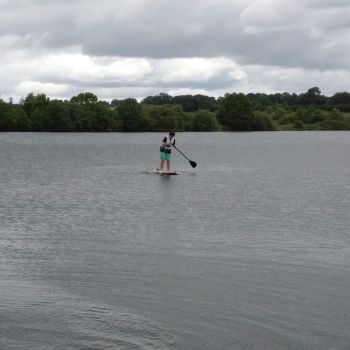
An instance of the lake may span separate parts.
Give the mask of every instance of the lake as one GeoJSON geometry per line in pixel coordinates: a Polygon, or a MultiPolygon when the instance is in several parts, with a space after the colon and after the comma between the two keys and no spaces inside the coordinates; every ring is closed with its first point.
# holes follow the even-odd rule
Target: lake
{"type": "Polygon", "coordinates": [[[163,133],[0,133],[0,348],[5,350],[78,349],[197,349],[348,350],[350,343],[350,132],[262,132],[258,133],[177,133],[178,148],[199,165],[194,169],[179,153],[173,151],[172,167],[181,174],[170,177],[146,173],[159,166],[159,146],[163,133]]]}

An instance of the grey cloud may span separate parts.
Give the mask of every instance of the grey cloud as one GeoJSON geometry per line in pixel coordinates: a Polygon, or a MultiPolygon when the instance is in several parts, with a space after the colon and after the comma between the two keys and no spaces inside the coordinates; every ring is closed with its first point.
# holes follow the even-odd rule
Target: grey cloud
{"type": "MultiPolygon", "coordinates": [[[[285,67],[296,66],[308,68],[315,67],[322,69],[350,67],[350,63],[339,55],[325,49],[330,38],[327,32],[330,28],[349,28],[349,13],[336,7],[334,11],[325,8],[327,1],[296,1],[305,7],[305,14],[299,18],[292,18],[296,28],[282,27],[277,31],[259,30],[253,34],[245,33],[240,20],[240,15],[253,1],[241,1],[232,6],[232,1],[168,1],[160,0],[136,1],[134,6],[130,5],[129,12],[124,11],[127,2],[107,1],[100,3],[77,1],[62,1],[56,4],[52,1],[35,1],[27,2],[19,1],[5,2],[9,8],[0,15],[0,32],[4,33],[36,36],[41,45],[56,48],[62,48],[72,45],[79,45],[84,53],[89,55],[162,58],[181,57],[211,57],[226,56],[238,59],[240,64],[252,63],[285,67]],[[324,33],[318,37],[313,37],[310,27],[311,20],[315,32],[324,33]]],[[[337,0],[333,6],[342,6],[345,2],[337,0]]],[[[338,51],[343,44],[340,43],[331,49],[338,51]]],[[[266,9],[273,11],[273,2],[270,2],[271,9],[266,9]]],[[[258,1],[254,6],[260,6],[258,1]]]]}
{"type": "Polygon", "coordinates": [[[333,1],[325,0],[307,0],[305,1],[308,6],[318,8],[331,8],[344,7],[348,7],[349,5],[349,1],[347,0],[331,0],[333,1]]]}
{"type": "MultiPolygon", "coordinates": [[[[252,63],[285,67],[298,66],[307,68],[311,66],[323,69],[349,67],[350,63],[327,49],[327,43],[332,39],[327,32],[316,38],[312,36],[312,30],[322,33],[322,29],[349,27],[349,16],[338,11],[325,10],[326,1],[296,1],[305,7],[305,15],[294,19],[295,29],[279,27],[279,32],[259,30],[253,34],[245,33],[240,21],[240,15],[253,1],[239,1],[234,4],[230,1],[194,0],[190,2],[185,0],[173,1],[160,0],[136,1],[134,6],[129,5],[129,13],[124,11],[127,1],[105,1],[99,4],[93,1],[76,0],[56,2],[50,1],[23,1],[15,0],[2,2],[0,18],[0,33],[35,36],[40,45],[56,48],[62,48],[73,45],[79,45],[85,54],[101,56],[108,55],[115,56],[160,58],[183,57],[211,57],[226,56],[238,59],[241,64],[252,63]],[[315,9],[323,9],[317,13],[317,21],[312,21],[315,9]]],[[[336,42],[332,49],[337,51],[344,45],[336,42]]],[[[334,7],[345,5],[344,1],[334,1],[334,7]]],[[[273,1],[269,4],[273,12],[273,1]]],[[[265,13],[259,13],[260,18],[265,13]]]]}
{"type": "MultiPolygon", "coordinates": [[[[232,79],[228,68],[219,70],[207,80],[185,79],[174,82],[163,80],[160,72],[155,71],[133,80],[113,79],[92,77],[90,81],[68,78],[57,73],[29,72],[17,79],[59,83],[79,89],[95,88],[104,91],[133,91],[163,91],[169,89],[206,89],[213,92],[222,89],[233,89],[245,86],[260,86],[258,81],[265,81],[269,89],[287,87],[287,81],[273,83],[274,75],[270,79],[266,72],[270,69],[287,72],[290,68],[300,68],[306,78],[311,76],[317,81],[309,83],[316,86],[318,81],[323,82],[322,73],[329,78],[329,72],[349,71],[350,39],[350,8],[348,0],[296,0],[287,4],[292,8],[294,3],[299,7],[286,18],[280,16],[281,4],[280,0],[261,1],[245,0],[106,0],[100,1],[83,0],[0,0],[0,38],[13,36],[19,39],[0,47],[10,55],[13,49],[27,51],[27,57],[55,52],[65,52],[73,47],[87,55],[98,57],[145,57],[155,61],[166,58],[197,57],[209,58],[226,57],[239,64],[242,70],[250,71],[250,66],[260,67],[248,76],[249,82],[232,79]],[[244,11],[254,6],[255,11],[244,11]],[[269,14],[274,16],[271,23],[269,14]]],[[[3,71],[0,75],[0,91],[8,93],[15,84],[3,71]]],[[[301,80],[293,81],[292,76],[287,75],[290,82],[290,89],[296,89],[301,80]]],[[[341,81],[337,86],[345,85],[341,81]]],[[[334,75],[341,79],[341,74],[334,75]]]]}

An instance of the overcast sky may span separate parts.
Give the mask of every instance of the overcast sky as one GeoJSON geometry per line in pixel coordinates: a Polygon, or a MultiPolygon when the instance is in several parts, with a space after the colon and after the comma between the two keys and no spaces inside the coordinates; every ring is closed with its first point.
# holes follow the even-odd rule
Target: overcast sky
{"type": "Polygon", "coordinates": [[[350,0],[101,0],[0,0],[0,98],[5,99],[12,97],[17,99],[31,92],[37,93],[42,92],[53,98],[69,98],[81,92],[90,91],[102,99],[134,97],[139,98],[166,92],[172,95],[200,93],[216,97],[228,92],[292,92],[301,93],[314,86],[318,86],[323,94],[330,95],[342,91],[350,91],[350,0]]]}

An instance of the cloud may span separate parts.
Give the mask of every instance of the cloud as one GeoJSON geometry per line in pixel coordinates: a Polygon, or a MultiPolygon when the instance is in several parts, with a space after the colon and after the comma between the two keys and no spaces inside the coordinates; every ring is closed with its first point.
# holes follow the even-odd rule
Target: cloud
{"type": "Polygon", "coordinates": [[[282,31],[283,32],[294,31],[301,27],[299,22],[295,20],[304,9],[298,1],[288,2],[278,2],[274,0],[255,0],[243,10],[240,16],[240,23],[243,28],[243,33],[250,33],[257,34],[265,32],[269,32],[270,33],[282,31]]]}
{"type": "Polygon", "coordinates": [[[214,95],[232,90],[273,91],[283,88],[287,91],[303,91],[309,86],[323,86],[326,93],[333,93],[340,89],[345,89],[350,69],[350,48],[347,44],[350,40],[350,7],[347,0],[296,0],[288,3],[277,0],[126,0],[103,0],[99,2],[91,0],[62,0],[58,2],[51,0],[0,0],[0,94],[4,96],[24,94],[31,89],[36,90],[40,89],[63,96],[87,89],[101,91],[103,99],[117,93],[124,96],[126,92],[137,97],[144,93],[167,91],[205,91],[214,95]]]}

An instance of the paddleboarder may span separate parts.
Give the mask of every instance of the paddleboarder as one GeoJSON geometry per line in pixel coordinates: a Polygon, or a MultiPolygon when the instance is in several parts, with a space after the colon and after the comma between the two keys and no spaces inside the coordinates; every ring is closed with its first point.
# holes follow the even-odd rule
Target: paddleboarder
{"type": "Polygon", "coordinates": [[[164,165],[165,161],[166,163],[167,171],[170,172],[171,147],[175,145],[175,133],[174,131],[170,131],[163,139],[162,141],[162,145],[160,147],[160,171],[163,171],[164,165]]]}

